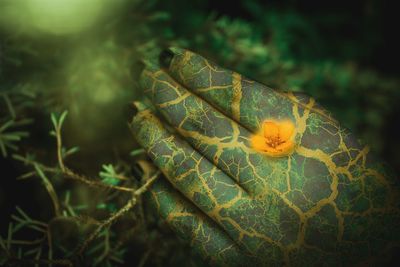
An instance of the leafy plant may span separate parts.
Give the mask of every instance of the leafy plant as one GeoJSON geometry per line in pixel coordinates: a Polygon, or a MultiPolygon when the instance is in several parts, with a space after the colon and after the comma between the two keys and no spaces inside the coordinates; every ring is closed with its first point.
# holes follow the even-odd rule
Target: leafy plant
{"type": "MultiPolygon", "coordinates": [[[[219,63],[275,88],[310,94],[331,111],[339,121],[369,143],[376,152],[398,170],[400,144],[396,142],[397,104],[400,98],[398,77],[365,66],[366,59],[377,56],[377,42],[385,42],[381,21],[384,17],[377,0],[357,5],[361,15],[355,15],[352,9],[345,8],[340,12],[317,6],[315,14],[299,11],[297,2],[265,4],[258,0],[238,2],[238,15],[227,10],[233,6],[209,1],[192,2],[177,0],[171,2],[135,0],[126,2],[112,14],[104,17],[85,31],[70,35],[53,35],[28,27],[29,19],[19,20],[19,27],[10,22],[0,24],[0,143],[1,159],[8,164],[13,161],[24,174],[14,174],[22,181],[34,179],[43,185],[43,192],[29,192],[51,200],[50,204],[33,202],[20,205],[10,223],[2,225],[0,244],[0,264],[21,264],[113,266],[117,265],[196,266],[188,258],[187,246],[173,236],[158,219],[147,212],[141,200],[142,191],[149,185],[139,183],[132,173],[132,166],[144,157],[144,153],[131,138],[122,109],[129,101],[143,98],[137,84],[140,67],[135,62],[145,59],[156,59],[163,48],[172,45],[191,49],[219,63]],[[343,29],[352,28],[356,20],[365,26],[349,38],[343,29]],[[36,212],[28,214],[24,210],[30,207],[36,212]],[[47,134],[52,123],[52,131],[47,134]]],[[[7,199],[18,200],[13,195],[19,188],[9,188],[9,182],[16,177],[2,175],[0,188],[7,199]]],[[[0,4],[0,21],[8,20],[10,16],[1,16],[6,8],[0,4]]],[[[2,215],[2,223],[7,223],[8,212],[2,215]]],[[[0,193],[0,207],[5,206],[0,193]]]]}

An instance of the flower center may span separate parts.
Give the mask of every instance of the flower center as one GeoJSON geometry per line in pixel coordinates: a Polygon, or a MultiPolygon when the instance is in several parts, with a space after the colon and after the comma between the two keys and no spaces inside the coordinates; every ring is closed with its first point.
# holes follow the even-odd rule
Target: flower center
{"type": "Polygon", "coordinates": [[[280,136],[276,136],[272,137],[266,137],[265,140],[265,144],[270,147],[275,148],[280,145],[286,142],[282,140],[281,140],[280,136]]]}
{"type": "Polygon", "coordinates": [[[269,156],[278,157],[285,156],[293,152],[295,145],[294,137],[296,133],[295,130],[295,126],[293,122],[289,120],[278,121],[274,120],[265,120],[261,128],[258,133],[254,134],[251,139],[251,143],[253,148],[258,151],[264,153],[269,156]]]}

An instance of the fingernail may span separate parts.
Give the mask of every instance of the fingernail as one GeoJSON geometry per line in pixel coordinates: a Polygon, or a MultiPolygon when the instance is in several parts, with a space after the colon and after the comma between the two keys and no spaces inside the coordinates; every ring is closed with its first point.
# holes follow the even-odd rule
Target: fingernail
{"type": "Polygon", "coordinates": [[[140,164],[136,163],[132,166],[132,174],[135,178],[136,180],[141,181],[144,173],[142,167],[141,168],[140,164]]]}
{"type": "Polygon", "coordinates": [[[138,101],[133,101],[132,104],[134,108],[135,110],[136,108],[136,113],[139,112],[149,109],[149,108],[144,102],[138,101]]]}
{"type": "Polygon", "coordinates": [[[171,64],[172,60],[174,56],[174,54],[172,50],[170,49],[164,49],[160,54],[159,58],[159,62],[161,66],[166,68],[168,69],[171,64]]]}
{"type": "Polygon", "coordinates": [[[133,101],[133,102],[127,105],[125,113],[128,118],[132,118],[138,114],[140,112],[149,109],[149,108],[147,105],[140,101],[133,101]]]}
{"type": "Polygon", "coordinates": [[[129,119],[129,120],[133,118],[138,112],[138,109],[134,103],[128,103],[130,104],[126,104],[123,111],[124,115],[124,117],[129,119]]]}
{"type": "Polygon", "coordinates": [[[143,71],[145,67],[145,63],[141,60],[137,60],[137,61],[133,63],[130,70],[131,74],[131,75],[135,81],[138,81],[140,78],[141,74],[143,71]]]}

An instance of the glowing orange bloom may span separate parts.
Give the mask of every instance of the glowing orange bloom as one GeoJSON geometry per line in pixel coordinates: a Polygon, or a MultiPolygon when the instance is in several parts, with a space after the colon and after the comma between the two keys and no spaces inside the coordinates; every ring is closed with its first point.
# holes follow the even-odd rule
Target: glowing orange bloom
{"type": "Polygon", "coordinates": [[[262,152],[270,156],[275,157],[284,156],[290,154],[293,150],[295,145],[294,140],[295,132],[295,128],[294,124],[290,121],[284,121],[280,122],[268,120],[264,120],[261,131],[257,134],[252,137],[251,140],[252,145],[255,150],[262,152]]]}

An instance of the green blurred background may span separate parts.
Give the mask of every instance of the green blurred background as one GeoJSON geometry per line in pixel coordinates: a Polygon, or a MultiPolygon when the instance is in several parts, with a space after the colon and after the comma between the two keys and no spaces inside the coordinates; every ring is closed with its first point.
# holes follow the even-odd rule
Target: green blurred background
{"type": "MultiPolygon", "coordinates": [[[[47,222],[53,218],[49,197],[38,178],[18,182],[15,178],[30,169],[11,157],[13,153],[32,156],[38,162],[50,165],[56,164],[55,141],[49,134],[51,128],[50,113],[68,110],[69,114],[63,129],[63,138],[67,147],[78,146],[81,150],[67,160],[70,167],[87,175],[96,176],[105,164],[109,164],[129,176],[129,168],[140,156],[130,153],[137,148],[127,127],[128,116],[123,112],[129,102],[143,96],[135,78],[138,74],[137,61],[146,58],[156,58],[162,49],[172,45],[190,49],[203,55],[228,68],[233,69],[272,87],[287,91],[304,92],[314,97],[324,106],[346,127],[352,130],[398,173],[400,169],[399,116],[400,84],[396,13],[395,4],[377,0],[339,2],[335,1],[263,1],[259,0],[227,1],[89,0],[0,0],[0,143],[1,147],[0,206],[2,212],[0,222],[0,235],[5,236],[16,204],[34,217],[47,222]]],[[[144,260],[144,265],[160,264],[166,266],[186,262],[185,251],[186,247],[174,239],[172,234],[156,223],[149,228],[143,225],[121,255],[132,265],[139,263],[147,253],[152,256],[144,260]],[[154,240],[162,240],[156,251],[147,248],[154,246],[154,240]],[[169,251],[178,256],[170,258],[169,251]]],[[[102,199],[103,195],[92,196],[93,192],[57,177],[50,177],[61,197],[70,191],[77,204],[90,206],[82,214],[103,218],[113,208],[99,213],[92,203],[103,204],[107,207],[120,206],[120,198],[102,199]]],[[[117,236],[122,228],[115,227],[109,231],[117,236]]],[[[98,262],[99,266],[107,266],[105,262],[98,262]]]]}

